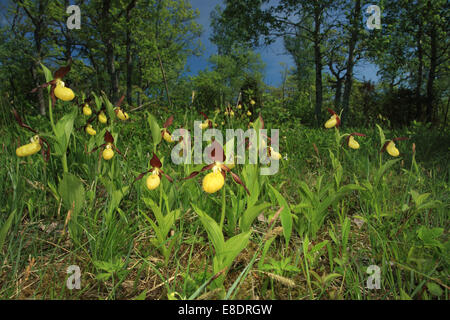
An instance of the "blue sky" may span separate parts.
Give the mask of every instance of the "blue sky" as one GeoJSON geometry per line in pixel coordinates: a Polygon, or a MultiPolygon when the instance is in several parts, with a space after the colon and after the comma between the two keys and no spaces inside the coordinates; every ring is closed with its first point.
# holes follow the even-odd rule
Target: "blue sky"
{"type": "MultiPolygon", "coordinates": [[[[201,41],[204,47],[203,55],[199,57],[190,57],[188,60],[190,71],[189,75],[196,75],[198,71],[206,69],[210,55],[218,53],[215,45],[210,42],[209,39],[211,33],[210,20],[210,14],[216,5],[224,3],[222,0],[190,0],[192,7],[199,10],[200,14],[196,21],[203,26],[203,33],[201,37],[201,41]]],[[[290,55],[287,54],[281,39],[269,46],[257,49],[256,52],[260,53],[262,59],[266,66],[265,73],[265,83],[269,85],[277,86],[281,84],[281,74],[282,68],[280,63],[285,63],[288,67],[295,66],[290,55]]],[[[375,66],[368,63],[360,63],[355,69],[355,78],[362,80],[362,79],[375,81],[379,78],[375,75],[377,70],[375,66]]]]}
{"type": "MultiPolygon", "coordinates": [[[[199,70],[204,70],[208,65],[208,58],[213,54],[217,54],[217,47],[210,42],[209,38],[211,33],[210,20],[210,14],[214,9],[216,5],[224,3],[221,0],[190,0],[192,7],[199,10],[200,14],[196,21],[203,26],[203,33],[201,37],[201,41],[205,49],[202,56],[198,57],[191,57],[187,60],[191,71],[189,74],[197,74],[199,70]]],[[[285,54],[285,52],[282,40],[278,40],[269,46],[255,50],[260,53],[262,59],[266,66],[265,71],[265,83],[271,85],[278,86],[281,82],[281,74],[282,68],[279,64],[283,62],[290,66],[294,66],[291,56],[285,54]]]]}

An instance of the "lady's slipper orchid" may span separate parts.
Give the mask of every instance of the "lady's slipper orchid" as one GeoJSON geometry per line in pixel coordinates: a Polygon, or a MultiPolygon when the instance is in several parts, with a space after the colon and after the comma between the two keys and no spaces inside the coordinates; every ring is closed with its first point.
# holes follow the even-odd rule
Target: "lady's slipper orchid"
{"type": "Polygon", "coordinates": [[[204,129],[208,128],[212,128],[213,126],[213,125],[212,121],[208,119],[207,115],[203,112],[200,112],[200,114],[204,117],[205,121],[199,125],[200,129],[204,130],[204,129]]]}
{"type": "Polygon", "coordinates": [[[39,88],[45,88],[51,85],[50,94],[53,107],[57,98],[64,101],[70,101],[74,99],[75,95],[73,91],[69,88],[65,86],[65,84],[61,79],[70,71],[72,59],[70,58],[67,66],[59,68],[54,74],[53,77],[54,79],[35,88],[30,92],[35,93],[39,88]]]}
{"type": "Polygon", "coordinates": [[[250,103],[252,106],[256,104],[256,102],[252,99],[251,98],[250,103]]]}
{"type": "Polygon", "coordinates": [[[170,133],[167,129],[173,122],[173,115],[171,115],[166,121],[163,126],[163,130],[161,132],[162,137],[165,141],[169,143],[173,143],[174,142],[170,133]]]}
{"type": "Polygon", "coordinates": [[[280,160],[282,157],[280,153],[275,151],[271,146],[267,148],[268,154],[269,157],[274,160],[280,160]]]}
{"type": "Polygon", "coordinates": [[[386,150],[390,156],[396,157],[400,155],[400,153],[398,149],[396,148],[395,141],[400,141],[409,139],[406,137],[400,137],[390,140],[386,141],[381,150],[380,153],[384,152],[386,150]]]}
{"type": "Polygon", "coordinates": [[[234,117],[235,114],[231,106],[227,106],[229,107],[226,107],[225,114],[227,116],[234,117]]]}
{"type": "Polygon", "coordinates": [[[86,133],[87,133],[92,136],[96,135],[96,130],[94,129],[93,128],[91,124],[88,124],[85,129],[86,133]]]}
{"type": "Polygon", "coordinates": [[[251,116],[252,115],[251,111],[247,111],[247,116],[251,116]]]}
{"type": "Polygon", "coordinates": [[[358,136],[365,137],[366,135],[360,133],[354,132],[347,136],[346,140],[346,144],[351,148],[357,150],[355,149],[359,149],[360,145],[359,144],[354,138],[354,136],[358,136]]]}
{"type": "Polygon", "coordinates": [[[125,158],[118,148],[114,145],[114,139],[110,132],[106,130],[104,137],[104,139],[105,143],[100,146],[95,148],[91,151],[88,153],[91,153],[95,151],[100,148],[102,149],[102,153],[101,154],[104,160],[109,160],[113,158],[114,154],[114,150],[116,151],[125,158]]]}
{"type": "Polygon", "coordinates": [[[30,139],[31,143],[27,144],[21,146],[16,149],[16,155],[19,157],[24,157],[32,155],[40,151],[41,149],[41,144],[40,139],[38,135],[35,135],[30,139]]]}
{"type": "Polygon", "coordinates": [[[86,99],[78,106],[82,109],[83,114],[86,116],[91,116],[92,114],[92,110],[89,105],[89,104],[91,101],[91,97],[90,97],[86,99]]]}
{"type": "Polygon", "coordinates": [[[332,115],[330,119],[325,123],[325,128],[332,128],[334,127],[338,128],[340,126],[341,120],[340,122],[340,117],[331,109],[328,108],[328,112],[332,115]]]}
{"type": "Polygon", "coordinates": [[[239,184],[243,186],[247,193],[250,195],[249,191],[241,179],[236,174],[232,172],[230,168],[224,164],[225,159],[225,155],[222,147],[215,141],[211,145],[212,150],[210,154],[210,159],[214,162],[210,164],[205,166],[199,171],[194,171],[187,177],[183,180],[192,179],[200,173],[209,170],[213,171],[209,173],[203,178],[202,187],[205,192],[211,194],[216,192],[220,190],[224,186],[226,175],[226,173],[230,173],[234,181],[239,184]]]}
{"type": "Polygon", "coordinates": [[[122,95],[122,96],[116,104],[115,109],[114,107],[114,112],[115,112],[117,117],[121,120],[125,121],[129,119],[129,117],[128,113],[124,111],[121,107],[121,105],[124,99],[125,95],[122,95]]]}
{"type": "MultiPolygon", "coordinates": [[[[267,155],[273,160],[281,160],[282,156],[279,152],[275,151],[271,145],[272,143],[272,139],[264,134],[260,133],[263,139],[260,139],[259,144],[259,149],[263,151],[265,147],[267,151],[267,155]],[[266,142],[266,141],[266,139],[269,144],[268,146],[266,142]]],[[[262,114],[259,114],[258,119],[261,124],[261,128],[259,129],[264,129],[264,121],[261,115],[262,114]]],[[[246,149],[248,149],[251,147],[251,143],[249,140],[245,140],[247,141],[246,149]]],[[[249,126],[250,128],[250,124],[253,128],[254,124],[251,122],[250,121],[249,126]]]]}
{"type": "Polygon", "coordinates": [[[103,110],[98,114],[98,119],[100,123],[105,124],[107,123],[107,118],[103,110]]]}
{"type": "Polygon", "coordinates": [[[173,182],[173,179],[169,176],[161,169],[162,165],[161,161],[160,160],[156,155],[157,154],[153,154],[153,156],[151,160],[150,159],[150,164],[152,167],[151,169],[140,174],[133,182],[133,183],[143,178],[147,173],[151,173],[152,174],[148,176],[146,180],[146,185],[149,190],[153,190],[157,188],[160,184],[162,175],[171,182],[173,182]]]}
{"type": "Polygon", "coordinates": [[[39,136],[36,131],[29,126],[23,123],[19,115],[15,109],[12,109],[15,118],[19,125],[20,126],[36,134],[30,139],[30,143],[21,146],[16,149],[16,155],[19,157],[24,157],[32,155],[42,150],[42,155],[46,163],[49,159],[50,155],[50,147],[47,141],[39,136]],[[44,142],[48,146],[45,150],[41,148],[44,142]]]}
{"type": "Polygon", "coordinates": [[[56,81],[56,86],[54,90],[54,95],[61,100],[65,101],[69,101],[73,100],[75,96],[73,91],[69,88],[65,87],[65,83],[62,80],[58,79],[56,81]]]}
{"type": "Polygon", "coordinates": [[[83,114],[86,116],[90,116],[92,113],[92,109],[88,106],[90,105],[86,104],[83,107],[83,114]]]}

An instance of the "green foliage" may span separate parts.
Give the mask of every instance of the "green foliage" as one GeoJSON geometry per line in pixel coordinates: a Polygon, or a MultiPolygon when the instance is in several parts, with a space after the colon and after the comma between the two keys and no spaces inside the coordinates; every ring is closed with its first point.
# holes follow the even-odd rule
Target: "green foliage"
{"type": "Polygon", "coordinates": [[[213,260],[213,274],[217,274],[223,270],[224,274],[219,276],[213,283],[217,288],[223,286],[223,284],[227,270],[231,265],[233,261],[237,256],[247,245],[250,239],[251,231],[244,232],[232,237],[226,241],[218,224],[206,213],[194,205],[191,205],[199,216],[202,223],[208,234],[208,236],[215,250],[215,254],[213,260]]]}

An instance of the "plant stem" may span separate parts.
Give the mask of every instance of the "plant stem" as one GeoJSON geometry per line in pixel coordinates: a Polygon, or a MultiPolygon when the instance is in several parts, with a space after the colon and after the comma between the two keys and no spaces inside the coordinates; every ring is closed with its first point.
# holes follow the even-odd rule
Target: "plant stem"
{"type": "Polygon", "coordinates": [[[66,153],[65,152],[62,156],[61,162],[62,160],[63,171],[64,173],[68,173],[67,157],[66,153]]]}
{"type": "Polygon", "coordinates": [[[222,189],[222,209],[221,213],[220,228],[221,232],[223,230],[223,226],[225,217],[225,210],[226,206],[225,195],[226,195],[225,190],[225,185],[222,189]]]}

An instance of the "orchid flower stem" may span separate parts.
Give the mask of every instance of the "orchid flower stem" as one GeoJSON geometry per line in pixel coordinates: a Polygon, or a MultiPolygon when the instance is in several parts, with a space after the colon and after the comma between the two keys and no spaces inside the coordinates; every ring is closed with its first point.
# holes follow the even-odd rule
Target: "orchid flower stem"
{"type": "MultiPolygon", "coordinates": [[[[49,106],[49,116],[52,129],[55,136],[57,135],[56,129],[53,116],[53,104],[51,100],[50,99],[49,106]]],[[[66,153],[64,151],[64,153],[62,156],[61,161],[63,168],[63,172],[66,173],[68,172],[67,157],[66,153]]]]}
{"type": "Polygon", "coordinates": [[[56,135],[56,128],[54,123],[53,114],[53,104],[51,100],[49,102],[49,116],[52,129],[55,135],[56,135]]]}
{"type": "Polygon", "coordinates": [[[163,210],[161,209],[162,207],[162,199],[163,187],[163,183],[162,178],[160,184],[159,188],[160,192],[159,205],[160,210],[163,210]]]}
{"type": "Polygon", "coordinates": [[[223,229],[224,222],[225,216],[226,202],[226,198],[225,185],[222,189],[222,209],[221,213],[220,228],[221,232],[223,229]]]}
{"type": "Polygon", "coordinates": [[[64,152],[63,156],[62,154],[62,160],[61,158],[63,168],[63,172],[66,173],[68,173],[67,157],[67,156],[68,155],[64,152]]]}

